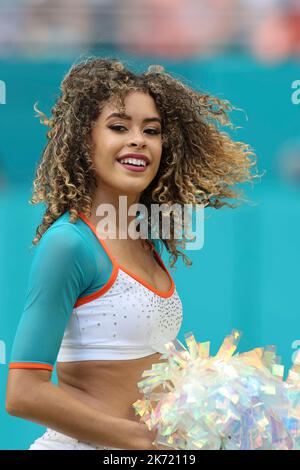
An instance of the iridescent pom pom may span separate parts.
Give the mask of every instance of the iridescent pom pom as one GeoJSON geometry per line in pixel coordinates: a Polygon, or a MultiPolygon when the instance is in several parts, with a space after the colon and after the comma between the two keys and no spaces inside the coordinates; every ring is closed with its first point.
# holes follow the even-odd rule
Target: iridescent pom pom
{"type": "Polygon", "coordinates": [[[165,344],[167,351],[161,358],[167,361],[154,364],[151,370],[145,370],[141,376],[147,378],[137,383],[145,398],[134,402],[133,408],[150,430],[157,429],[156,443],[175,449],[184,450],[216,450],[220,449],[241,450],[276,450],[293,450],[300,449],[300,350],[285,382],[283,378],[284,368],[276,354],[275,347],[257,348],[242,354],[234,355],[240,336],[240,331],[234,330],[225,340],[215,357],[209,357],[209,342],[197,343],[192,332],[185,335],[188,350],[177,340],[165,344]]]}

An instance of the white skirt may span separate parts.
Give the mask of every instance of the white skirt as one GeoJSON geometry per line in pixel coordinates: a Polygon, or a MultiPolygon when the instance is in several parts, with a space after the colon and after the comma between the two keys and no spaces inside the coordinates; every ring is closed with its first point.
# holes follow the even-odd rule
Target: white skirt
{"type": "Polygon", "coordinates": [[[61,433],[49,428],[47,428],[46,432],[40,437],[33,442],[27,450],[121,450],[117,448],[105,447],[101,445],[96,445],[89,443],[80,441],[77,439],[61,433]]]}

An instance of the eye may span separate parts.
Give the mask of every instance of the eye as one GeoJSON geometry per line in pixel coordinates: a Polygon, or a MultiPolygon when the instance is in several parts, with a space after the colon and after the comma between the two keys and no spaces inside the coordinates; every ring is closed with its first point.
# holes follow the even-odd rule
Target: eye
{"type": "Polygon", "coordinates": [[[146,129],[146,131],[151,131],[150,134],[151,135],[157,135],[161,133],[161,131],[157,129],[146,129]]]}
{"type": "Polygon", "coordinates": [[[123,126],[119,125],[115,125],[113,126],[109,126],[109,128],[116,131],[120,131],[120,128],[127,129],[123,126]]]}
{"type": "MultiPolygon", "coordinates": [[[[158,135],[162,132],[160,130],[151,128],[149,128],[144,131],[148,133],[151,135],[158,135]]],[[[120,125],[111,125],[113,126],[109,126],[109,128],[118,132],[122,132],[121,128],[122,129],[127,129],[124,126],[120,125]]]]}

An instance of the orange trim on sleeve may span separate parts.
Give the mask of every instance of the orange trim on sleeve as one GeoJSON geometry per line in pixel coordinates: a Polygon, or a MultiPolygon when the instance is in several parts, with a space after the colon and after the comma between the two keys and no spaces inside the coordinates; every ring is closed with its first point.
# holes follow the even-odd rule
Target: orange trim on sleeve
{"type": "Polygon", "coordinates": [[[53,371],[53,366],[47,364],[29,363],[20,362],[16,362],[14,363],[10,363],[9,365],[9,369],[45,369],[51,371],[53,371]]]}
{"type": "Polygon", "coordinates": [[[79,306],[83,305],[101,296],[110,289],[111,286],[113,285],[118,274],[118,267],[114,265],[112,273],[110,278],[106,284],[103,287],[97,291],[93,293],[78,299],[75,304],[74,307],[75,308],[79,306]]]}

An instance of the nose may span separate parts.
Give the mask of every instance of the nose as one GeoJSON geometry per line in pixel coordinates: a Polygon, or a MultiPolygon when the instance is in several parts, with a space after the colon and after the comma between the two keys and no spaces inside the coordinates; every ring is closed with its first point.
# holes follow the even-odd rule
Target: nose
{"type": "Polygon", "coordinates": [[[140,141],[134,141],[136,142],[132,142],[130,146],[130,147],[139,148],[143,148],[145,146],[144,142],[140,141]]]}
{"type": "Polygon", "coordinates": [[[130,145],[136,147],[143,147],[145,144],[145,139],[144,135],[138,132],[137,132],[134,137],[131,137],[130,145]]]}

